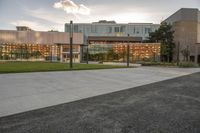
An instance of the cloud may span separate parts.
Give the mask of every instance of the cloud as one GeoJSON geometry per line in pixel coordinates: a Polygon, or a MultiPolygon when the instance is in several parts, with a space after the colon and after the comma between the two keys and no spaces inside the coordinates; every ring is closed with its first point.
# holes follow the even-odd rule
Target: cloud
{"type": "Polygon", "coordinates": [[[49,26],[41,25],[40,23],[26,20],[19,20],[15,21],[9,23],[15,26],[26,26],[34,30],[41,31],[47,31],[51,29],[49,26]]]}
{"type": "Polygon", "coordinates": [[[36,18],[41,19],[47,21],[51,23],[58,24],[62,24],[63,26],[66,20],[66,18],[62,16],[65,16],[62,14],[47,10],[46,10],[42,8],[38,8],[40,9],[31,10],[29,9],[25,9],[25,12],[26,14],[36,18]],[[55,18],[57,19],[54,19],[55,18]]]}
{"type": "Polygon", "coordinates": [[[62,29],[61,31],[65,30],[64,29],[64,24],[68,22],[70,22],[70,20],[73,20],[75,22],[89,22],[90,16],[81,15],[69,14],[65,14],[65,12],[55,11],[51,10],[51,11],[46,9],[41,8],[33,10],[27,9],[25,11],[26,14],[31,16],[38,20],[42,21],[46,23],[49,23],[53,25],[60,25],[60,28],[62,24],[62,29]],[[45,22],[46,21],[48,22],[45,22]]]}
{"type": "Polygon", "coordinates": [[[62,0],[59,2],[54,3],[53,7],[58,9],[62,9],[62,10],[66,11],[67,14],[72,14],[76,15],[74,14],[89,15],[90,13],[90,9],[84,5],[82,4],[79,5],[70,0],[62,0]]]}

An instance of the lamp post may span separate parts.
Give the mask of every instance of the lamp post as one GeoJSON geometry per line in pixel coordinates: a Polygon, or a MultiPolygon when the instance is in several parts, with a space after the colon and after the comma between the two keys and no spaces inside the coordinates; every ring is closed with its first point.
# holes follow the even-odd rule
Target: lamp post
{"type": "MultiPolygon", "coordinates": [[[[127,67],[129,67],[130,61],[130,47],[129,42],[128,40],[127,51],[127,67]]],[[[128,38],[129,40],[129,36],[130,36],[128,33],[128,38]]]]}
{"type": "Polygon", "coordinates": [[[73,45],[72,47],[73,43],[73,21],[70,21],[70,69],[74,68],[73,67],[73,45]]]}
{"type": "Polygon", "coordinates": [[[87,46],[86,53],[87,51],[86,58],[86,63],[89,64],[89,60],[88,62],[89,58],[88,60],[89,56],[89,55],[88,51],[89,53],[88,49],[89,41],[87,41],[87,46]]]}

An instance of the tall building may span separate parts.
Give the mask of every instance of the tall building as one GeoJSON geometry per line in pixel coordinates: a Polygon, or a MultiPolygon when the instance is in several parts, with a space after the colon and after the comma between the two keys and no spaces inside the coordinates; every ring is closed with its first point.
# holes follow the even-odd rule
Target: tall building
{"type": "Polygon", "coordinates": [[[192,62],[193,61],[200,63],[200,12],[198,9],[186,8],[182,8],[166,19],[164,22],[166,22],[172,25],[175,32],[174,34],[174,38],[176,45],[175,55],[174,56],[174,60],[178,60],[177,56],[179,55],[179,58],[181,60],[186,60],[187,56],[186,58],[183,53],[185,51],[189,51],[189,58],[192,62]],[[177,45],[180,44],[179,46],[177,45]]]}

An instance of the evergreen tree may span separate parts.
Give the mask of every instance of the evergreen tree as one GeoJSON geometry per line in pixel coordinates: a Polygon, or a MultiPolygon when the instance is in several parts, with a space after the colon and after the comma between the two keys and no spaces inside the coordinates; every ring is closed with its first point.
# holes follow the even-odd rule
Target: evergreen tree
{"type": "Polygon", "coordinates": [[[159,29],[154,32],[150,33],[149,38],[150,42],[160,42],[161,44],[161,61],[166,61],[171,62],[173,58],[173,53],[175,46],[174,39],[174,35],[173,37],[174,32],[171,25],[166,23],[167,22],[163,22],[159,28],[159,29]]]}

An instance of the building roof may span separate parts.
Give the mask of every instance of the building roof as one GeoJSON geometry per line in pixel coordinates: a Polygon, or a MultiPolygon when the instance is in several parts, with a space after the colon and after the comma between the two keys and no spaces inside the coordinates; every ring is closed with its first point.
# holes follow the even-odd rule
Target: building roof
{"type": "Polygon", "coordinates": [[[116,24],[116,22],[114,20],[110,21],[104,20],[100,20],[97,22],[91,22],[94,23],[101,23],[112,24],[116,24]]]}
{"type": "Polygon", "coordinates": [[[198,21],[198,16],[200,13],[199,9],[195,8],[182,8],[180,9],[173,14],[163,21],[164,22],[171,23],[179,21],[198,21]]]}
{"type": "Polygon", "coordinates": [[[16,26],[17,31],[34,31],[32,29],[26,26],[16,26]]]}

